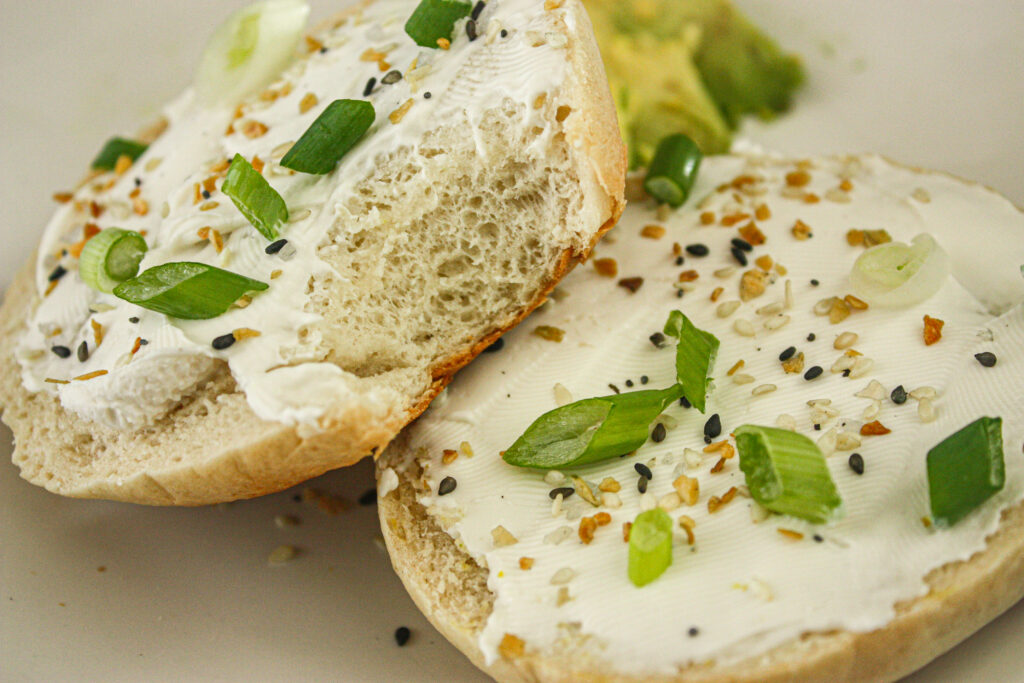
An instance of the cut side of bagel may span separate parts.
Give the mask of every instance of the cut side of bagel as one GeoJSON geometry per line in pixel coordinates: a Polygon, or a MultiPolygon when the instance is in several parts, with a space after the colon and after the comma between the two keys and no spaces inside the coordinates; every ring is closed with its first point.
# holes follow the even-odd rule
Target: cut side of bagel
{"type": "MultiPolygon", "coordinates": [[[[558,287],[565,295],[507,336],[502,352],[477,359],[377,460],[379,516],[392,563],[413,599],[434,625],[479,667],[499,681],[745,682],[764,681],[892,681],[919,668],[963,640],[1024,597],[1024,414],[1015,391],[1024,379],[1024,287],[1018,268],[1024,260],[1024,214],[993,191],[943,174],[919,171],[876,156],[801,159],[738,155],[705,158],[689,204],[659,222],[651,205],[632,204],[616,229],[596,250],[635,282],[626,288],[590,269],[575,272],[558,287]],[[511,466],[502,457],[514,443],[524,459],[520,437],[543,413],[594,397],[663,388],[676,381],[675,342],[662,328],[673,309],[720,340],[705,412],[674,402],[648,426],[650,440],[632,452],[550,470],[511,466]],[[768,511],[744,473],[732,434],[745,424],[794,430],[814,441],[842,500],[841,512],[824,525],[768,511]],[[928,454],[941,441],[983,416],[1000,417],[1006,480],[999,492],[950,527],[935,523],[930,505],[928,454]],[[896,309],[859,299],[849,274],[873,241],[895,248],[926,231],[949,256],[950,274],[913,284],[896,309]],[[652,507],[665,511],[672,521],[672,561],[656,579],[640,587],[630,581],[629,525],[652,507]],[[560,344],[539,339],[530,329],[542,324],[563,331],[560,344]],[[944,323],[941,339],[925,339],[925,316],[944,323]],[[987,366],[974,356],[987,351],[999,362],[987,366]]],[[[536,455],[551,459],[570,449],[567,426],[556,447],[536,455]]]]}
{"type": "Polygon", "coordinates": [[[577,0],[551,7],[534,0],[497,1],[484,9],[473,41],[461,20],[448,50],[418,48],[401,29],[417,2],[381,0],[344,12],[310,36],[306,53],[266,90],[220,113],[198,110],[191,90],[168,108],[166,130],[126,173],[93,176],[57,214],[34,260],[15,278],[0,310],[2,416],[15,433],[14,461],[25,479],[60,494],[155,504],[197,505],[267,494],[377,453],[441,391],[456,371],[543,302],[559,280],[581,260],[622,212],[625,156],[601,63],[585,13],[577,0]],[[88,223],[146,231],[151,245],[143,269],[160,253],[182,254],[269,283],[271,288],[214,320],[170,324],[160,315],[86,289],[64,250],[79,237],[89,211],[88,223]],[[375,104],[375,125],[330,175],[299,174],[279,165],[285,151],[332,99],[366,99],[375,104]],[[224,160],[237,153],[254,163],[289,204],[290,222],[280,230],[293,249],[273,253],[220,191],[224,160]],[[75,350],[84,341],[92,355],[63,369],[49,353],[54,344],[75,350]],[[201,154],[188,150],[198,126],[217,130],[216,142],[201,154]],[[210,347],[212,339],[237,329],[256,331],[225,350],[210,347]],[[159,332],[124,358],[138,336],[132,325],[159,332]],[[71,313],[51,302],[59,296],[88,304],[71,313]],[[47,278],[58,262],[67,272],[54,287],[47,278]],[[105,366],[102,354],[119,343],[126,347],[105,366]],[[134,205],[132,176],[148,211],[134,205]],[[116,212],[122,189],[129,216],[116,212]],[[159,174],[169,167],[178,174],[174,183],[159,174]],[[74,324],[52,322],[65,314],[74,324]]]}

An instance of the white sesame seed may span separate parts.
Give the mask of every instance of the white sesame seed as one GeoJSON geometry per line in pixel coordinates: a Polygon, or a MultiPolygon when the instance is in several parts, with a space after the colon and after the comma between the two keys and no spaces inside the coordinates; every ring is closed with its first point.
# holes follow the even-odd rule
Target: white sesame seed
{"type": "Polygon", "coordinates": [[[573,396],[569,390],[563,385],[559,383],[556,383],[553,388],[556,405],[560,407],[573,402],[573,396]]]}
{"type": "Polygon", "coordinates": [[[557,517],[561,514],[562,510],[563,494],[559,492],[552,501],[551,510],[551,515],[553,518],[557,517]]]}
{"type": "Polygon", "coordinates": [[[289,224],[300,222],[304,220],[309,217],[312,213],[311,209],[308,208],[297,211],[289,216],[288,221],[289,224]]]}
{"type": "Polygon", "coordinates": [[[763,384],[754,388],[751,392],[753,396],[758,396],[765,395],[772,392],[776,391],[777,386],[773,384],[763,384]]]}
{"type": "Polygon", "coordinates": [[[746,337],[753,337],[756,333],[755,329],[752,323],[745,319],[738,319],[733,323],[733,328],[736,333],[746,337]]]}
{"type": "Polygon", "coordinates": [[[929,423],[934,421],[938,415],[932,399],[928,398],[919,399],[918,408],[918,414],[922,422],[929,423]]]}
{"type": "Polygon", "coordinates": [[[578,574],[572,568],[564,567],[558,570],[551,576],[550,581],[551,585],[564,585],[570,582],[578,574]]]}
{"type": "Polygon", "coordinates": [[[837,438],[837,433],[835,427],[826,432],[818,439],[817,444],[825,457],[832,455],[836,450],[837,438]]]}
{"type": "Polygon", "coordinates": [[[783,304],[777,302],[775,303],[769,304],[756,309],[755,313],[762,316],[777,315],[783,311],[783,304]]]}
{"type": "Polygon", "coordinates": [[[571,599],[568,587],[566,586],[561,586],[558,590],[556,596],[556,606],[560,607],[570,601],[571,599]]]}
{"type": "Polygon", "coordinates": [[[716,315],[720,318],[726,318],[730,316],[740,307],[741,303],[740,301],[733,300],[731,301],[727,301],[719,304],[716,309],[716,315]]]}
{"type": "Polygon", "coordinates": [[[781,328],[788,324],[791,320],[790,315],[779,315],[769,319],[764,322],[765,329],[770,330],[776,330],[781,328]]]}
{"type": "Polygon", "coordinates": [[[799,187],[785,186],[780,191],[780,195],[786,198],[795,199],[802,198],[804,193],[803,189],[799,187]]]}
{"type": "Polygon", "coordinates": [[[166,201],[162,203],[160,210],[160,214],[162,218],[167,218],[170,212],[170,205],[166,201]]]}
{"type": "Polygon", "coordinates": [[[499,548],[513,545],[517,543],[519,540],[501,525],[497,525],[491,532],[494,547],[499,548]]]}
{"type": "Polygon", "coordinates": [[[794,302],[794,298],[791,280],[786,279],[784,287],[784,305],[786,310],[792,309],[794,302]]]}
{"type": "Polygon", "coordinates": [[[750,588],[752,593],[765,602],[769,602],[773,600],[773,594],[767,583],[757,578],[753,578],[750,582],[750,588]]]}
{"type": "Polygon", "coordinates": [[[737,373],[732,376],[732,380],[734,384],[741,385],[752,383],[756,380],[754,377],[748,374],[744,373],[737,373]]]}
{"type": "Polygon", "coordinates": [[[874,401],[862,412],[862,418],[866,421],[874,420],[880,413],[882,405],[882,401],[874,401]]]}
{"type": "Polygon", "coordinates": [[[780,414],[776,420],[776,425],[777,427],[791,431],[796,431],[797,423],[794,417],[788,414],[780,414]]]}
{"type": "Polygon", "coordinates": [[[678,508],[683,503],[678,493],[673,491],[662,496],[658,501],[658,507],[668,512],[670,512],[678,508]]]}
{"type": "Polygon", "coordinates": [[[856,361],[856,357],[844,354],[843,354],[834,362],[830,369],[831,373],[835,374],[843,372],[852,368],[856,361]]]}
{"type": "Polygon", "coordinates": [[[646,492],[640,496],[640,505],[641,511],[648,511],[657,508],[657,501],[651,492],[646,492]]]}
{"type": "Polygon", "coordinates": [[[768,518],[770,514],[768,510],[755,501],[751,501],[749,509],[752,523],[757,524],[762,522],[768,518]]]}
{"type": "Polygon", "coordinates": [[[852,332],[847,331],[839,335],[834,342],[834,348],[838,350],[844,350],[849,348],[855,344],[859,338],[857,334],[852,332]]]}
{"type": "Polygon", "coordinates": [[[544,536],[543,541],[546,544],[553,545],[557,545],[565,541],[573,535],[573,530],[571,526],[566,525],[556,529],[544,536]]]}
{"type": "Polygon", "coordinates": [[[662,424],[669,430],[676,428],[679,423],[677,419],[671,415],[667,414],[661,414],[655,421],[662,424]]]}
{"type": "Polygon", "coordinates": [[[831,399],[823,398],[821,399],[814,399],[807,401],[807,405],[813,408],[817,407],[830,406],[832,402],[831,399]]]}
{"type": "Polygon", "coordinates": [[[838,188],[829,188],[824,194],[825,199],[837,203],[851,203],[851,196],[846,192],[838,188]]]}
{"type": "Polygon", "coordinates": [[[932,399],[936,398],[937,394],[936,390],[930,386],[923,386],[912,390],[914,391],[909,392],[909,396],[917,400],[928,399],[932,399]]]}
{"type": "Polygon", "coordinates": [[[714,271],[713,275],[718,278],[727,278],[731,276],[736,272],[736,268],[732,266],[727,266],[714,271]]]}
{"type": "Polygon", "coordinates": [[[832,308],[834,301],[834,297],[829,297],[818,301],[814,306],[813,311],[816,315],[821,316],[828,315],[832,308]]]}
{"type": "Polygon", "coordinates": [[[697,468],[702,464],[703,458],[702,454],[698,451],[689,448],[685,448],[683,454],[684,461],[687,467],[691,469],[697,468]]]}
{"type": "Polygon", "coordinates": [[[564,474],[559,471],[555,470],[549,470],[544,476],[544,481],[548,484],[553,486],[563,482],[566,478],[564,474]]]}
{"type": "Polygon", "coordinates": [[[618,494],[614,492],[602,492],[601,497],[601,501],[603,506],[613,509],[619,509],[622,505],[622,501],[618,494]]]}
{"type": "Polygon", "coordinates": [[[931,200],[930,193],[925,189],[921,187],[917,187],[911,194],[911,197],[918,201],[922,203],[929,203],[931,200]]]}
{"type": "Polygon", "coordinates": [[[860,435],[852,432],[844,431],[839,431],[836,436],[836,449],[839,451],[851,451],[861,446],[861,439],[860,435]]]}
{"type": "Polygon", "coordinates": [[[293,515],[283,514],[279,514],[274,517],[274,523],[277,528],[282,529],[295,526],[300,523],[299,518],[293,515]]]}
{"type": "Polygon", "coordinates": [[[855,361],[848,376],[854,379],[862,377],[868,374],[873,367],[874,363],[873,359],[863,356],[859,356],[855,361]]]}
{"type": "Polygon", "coordinates": [[[876,380],[872,380],[863,389],[855,394],[856,397],[865,398],[879,401],[885,398],[887,394],[883,385],[876,380]]]}
{"type": "Polygon", "coordinates": [[[272,565],[280,565],[291,561],[297,556],[298,550],[294,546],[288,545],[281,545],[272,550],[268,557],[268,563],[272,565]]]}

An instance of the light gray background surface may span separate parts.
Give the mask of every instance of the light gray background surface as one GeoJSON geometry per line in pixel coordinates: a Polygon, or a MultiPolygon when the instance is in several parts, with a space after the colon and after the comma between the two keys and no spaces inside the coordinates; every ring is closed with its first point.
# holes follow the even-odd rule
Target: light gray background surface
{"type": "MultiPolygon", "coordinates": [[[[486,680],[419,615],[375,541],[379,534],[374,507],[357,507],[334,517],[291,499],[298,489],[252,501],[199,509],[159,509],[59,498],[22,481],[9,463],[11,432],[0,426],[0,680],[209,680],[482,681],[486,680]],[[285,567],[267,567],[267,554],[282,542],[302,547],[303,556],[285,567]],[[274,527],[274,515],[297,514],[303,523],[286,531],[274,527]],[[402,624],[414,632],[410,645],[398,650],[391,635],[402,624]]],[[[767,147],[796,154],[876,150],[912,164],[941,169],[985,182],[1024,206],[1024,8],[1017,2],[898,1],[822,2],[740,0],[756,22],[805,57],[811,79],[792,114],[770,125],[750,124],[745,134],[767,147]]],[[[51,192],[71,187],[108,136],[133,131],[187,84],[203,44],[217,22],[242,1],[107,2],[0,0],[0,209],[3,215],[0,284],[4,288],[29,254],[53,208],[51,192]]],[[[914,683],[1011,681],[1023,678],[1024,604],[1020,604],[965,643],[909,679],[914,683]]],[[[372,468],[366,462],[311,483],[354,500],[372,485],[372,468]]],[[[315,19],[349,3],[313,0],[315,19]]]]}

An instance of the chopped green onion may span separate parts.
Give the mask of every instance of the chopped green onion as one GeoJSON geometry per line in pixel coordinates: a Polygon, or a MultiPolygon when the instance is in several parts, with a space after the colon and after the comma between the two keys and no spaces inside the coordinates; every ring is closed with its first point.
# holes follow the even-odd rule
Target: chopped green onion
{"type": "Polygon", "coordinates": [[[639,391],[578,401],[559,407],[539,417],[502,456],[511,465],[544,469],[581,465],[626,454],[638,448],[647,441],[649,424],[671,403],[683,395],[681,386],[675,385],[667,389],[639,391]]]}
{"type": "Polygon", "coordinates": [[[460,19],[470,15],[473,7],[470,3],[457,0],[422,0],[405,24],[405,32],[421,47],[439,48],[438,39],[451,40],[455,22],[460,19]]]}
{"type": "Polygon", "coordinates": [[[639,513],[629,531],[628,575],[631,582],[638,588],[650,583],[662,575],[672,562],[672,519],[661,507],[639,513]]]}
{"type": "Polygon", "coordinates": [[[281,165],[303,173],[324,174],[332,172],[339,161],[363,136],[375,120],[375,110],[370,102],[359,100],[340,99],[333,102],[322,112],[281,160],[281,165]]]}
{"type": "Polygon", "coordinates": [[[644,183],[645,190],[654,198],[673,207],[679,207],[686,201],[696,179],[702,158],[702,154],[694,141],[685,135],[675,134],[662,139],[649,166],[644,183]]]}
{"type": "Polygon", "coordinates": [[[217,28],[204,51],[195,77],[195,87],[199,99],[207,105],[223,105],[232,106],[277,78],[292,59],[302,34],[310,9],[308,3],[303,0],[265,0],[236,11],[217,28]]]}
{"type": "Polygon", "coordinates": [[[79,273],[85,283],[91,287],[105,293],[110,293],[119,283],[134,277],[138,272],[140,263],[148,249],[146,241],[138,232],[111,227],[103,230],[88,240],[81,252],[79,262],[79,273]]]}
{"type": "Polygon", "coordinates": [[[108,140],[91,164],[92,169],[113,170],[121,156],[127,156],[133,161],[146,151],[148,145],[140,142],[119,137],[115,137],[108,140]]]}
{"type": "Polygon", "coordinates": [[[705,412],[706,398],[711,380],[710,375],[713,369],[719,346],[719,340],[710,333],[699,329],[680,311],[676,310],[671,312],[664,328],[664,334],[677,338],[676,362],[677,383],[682,386],[684,395],[693,407],[697,408],[701,413],[705,412]]]}
{"type": "Polygon", "coordinates": [[[141,274],[117,286],[113,292],[115,296],[140,306],[172,317],[184,319],[209,319],[221,315],[244,294],[250,291],[261,291],[269,288],[266,283],[201,263],[189,262],[173,262],[149,268],[141,274]]]}
{"type": "Polygon", "coordinates": [[[1001,418],[982,417],[953,434],[931,449],[927,455],[927,470],[932,518],[938,526],[952,526],[1004,487],[1005,479],[1001,418]]]}
{"type": "Polygon", "coordinates": [[[734,431],[740,460],[740,466],[753,499],[769,510],[803,519],[813,523],[827,523],[841,505],[841,500],[831,476],[823,454],[815,443],[805,436],[785,429],[745,425],[734,431]]]}
{"type": "Polygon", "coordinates": [[[937,292],[947,279],[950,269],[950,258],[930,234],[923,233],[914,237],[910,245],[898,242],[889,242],[872,247],[859,256],[849,277],[854,292],[871,305],[883,307],[908,307],[927,300],[937,292]]]}
{"type": "Polygon", "coordinates": [[[241,155],[236,154],[227,172],[226,177],[221,189],[224,194],[231,198],[233,202],[250,223],[268,240],[275,240],[280,236],[276,228],[287,221],[289,214],[284,200],[261,174],[241,155]]]}

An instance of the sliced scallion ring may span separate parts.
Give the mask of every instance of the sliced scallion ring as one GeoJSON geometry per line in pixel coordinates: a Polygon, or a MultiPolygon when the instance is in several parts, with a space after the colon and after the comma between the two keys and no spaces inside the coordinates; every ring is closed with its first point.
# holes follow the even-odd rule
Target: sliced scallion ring
{"type": "Polygon", "coordinates": [[[682,388],[685,396],[692,406],[701,412],[705,412],[707,394],[711,381],[711,376],[720,343],[718,339],[710,333],[696,328],[684,314],[677,310],[671,312],[663,330],[664,334],[678,339],[676,361],[677,382],[682,388]]]}
{"type": "Polygon", "coordinates": [[[678,207],[685,203],[696,180],[702,158],[702,153],[693,140],[682,134],[675,134],[666,137],[659,143],[655,154],[649,166],[644,183],[646,192],[659,201],[674,207],[678,207]]]}
{"type": "Polygon", "coordinates": [[[639,513],[631,527],[629,537],[628,575],[632,583],[637,587],[641,587],[659,578],[672,563],[672,519],[661,507],[639,513]]]}
{"type": "Polygon", "coordinates": [[[105,293],[110,293],[118,284],[135,276],[138,272],[140,263],[148,249],[146,241],[138,232],[111,227],[103,230],[88,240],[80,253],[79,272],[84,282],[91,287],[105,293]]]}
{"type": "Polygon", "coordinates": [[[232,201],[249,222],[268,240],[275,240],[280,236],[276,228],[288,220],[289,214],[285,201],[261,174],[254,169],[250,162],[240,155],[236,154],[228,170],[221,189],[232,201]]]}
{"type": "Polygon", "coordinates": [[[279,75],[291,60],[302,35],[310,9],[308,3],[302,0],[263,0],[237,11],[221,24],[210,39],[200,61],[195,80],[196,93],[204,104],[231,106],[270,83],[279,75]]]}
{"type": "Polygon", "coordinates": [[[439,47],[438,39],[451,40],[454,26],[456,21],[471,14],[473,7],[471,3],[458,0],[422,0],[408,20],[405,26],[406,33],[420,46],[435,49],[439,47]]]}
{"type": "Polygon", "coordinates": [[[114,137],[107,141],[104,146],[94,159],[91,165],[92,169],[109,170],[114,170],[118,161],[121,156],[127,156],[133,161],[139,157],[149,147],[145,144],[137,141],[119,137],[114,137]]]}
{"type": "Polygon", "coordinates": [[[118,285],[113,291],[114,295],[133,304],[177,318],[186,319],[209,319],[221,315],[244,294],[251,291],[261,291],[269,288],[266,283],[201,263],[189,262],[172,262],[150,268],[139,275],[118,285]]]}
{"type": "Polygon", "coordinates": [[[280,162],[282,166],[305,173],[314,174],[325,174],[333,171],[338,162],[363,136],[375,120],[375,110],[370,102],[359,100],[342,99],[331,102],[285,155],[280,162]]]}
{"type": "Polygon", "coordinates": [[[953,525],[1002,489],[1005,483],[1005,472],[1001,418],[982,417],[948,437],[929,451],[926,460],[931,512],[934,522],[942,528],[953,525]]]}
{"type": "Polygon", "coordinates": [[[867,250],[857,259],[850,276],[854,293],[873,306],[894,308],[907,307],[923,302],[932,296],[942,287],[950,272],[950,258],[930,234],[922,233],[913,238],[910,245],[898,242],[891,242],[878,245],[867,250]]]}

